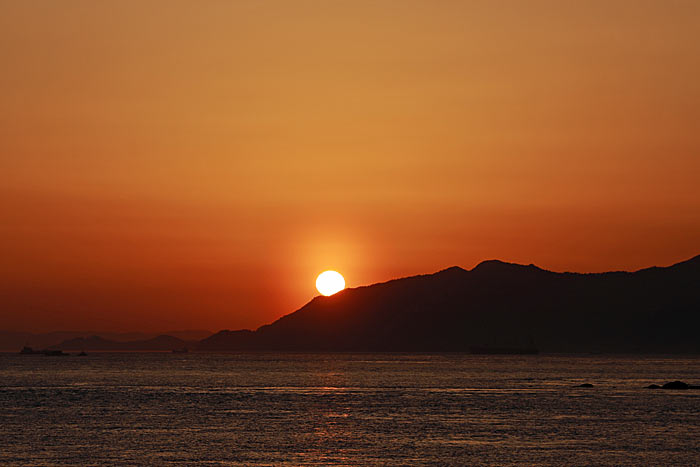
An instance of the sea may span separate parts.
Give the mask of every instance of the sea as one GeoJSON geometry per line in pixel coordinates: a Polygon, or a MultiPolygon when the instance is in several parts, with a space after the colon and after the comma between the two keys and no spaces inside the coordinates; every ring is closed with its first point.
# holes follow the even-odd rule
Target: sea
{"type": "Polygon", "coordinates": [[[700,465],[700,390],[651,390],[645,386],[679,380],[700,385],[700,357],[667,356],[611,356],[325,353],[95,353],[59,357],[0,353],[0,466],[103,465],[188,465],[297,466],[548,465],[700,465]],[[575,387],[583,383],[593,384],[592,388],[575,387]]]}

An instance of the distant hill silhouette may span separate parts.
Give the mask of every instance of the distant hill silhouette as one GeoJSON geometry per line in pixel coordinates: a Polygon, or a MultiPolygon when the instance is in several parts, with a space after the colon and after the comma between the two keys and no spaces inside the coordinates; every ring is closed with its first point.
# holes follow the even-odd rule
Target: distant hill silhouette
{"type": "Polygon", "coordinates": [[[51,347],[52,349],[69,350],[89,350],[112,351],[169,351],[183,348],[196,346],[197,341],[187,341],[168,335],[162,335],[146,340],[121,342],[110,340],[97,336],[93,336],[85,338],[80,337],[68,340],[51,347]]]}
{"type": "Polygon", "coordinates": [[[544,270],[533,265],[522,265],[493,260],[483,262],[471,270],[454,267],[433,274],[410,277],[353,289],[347,289],[329,297],[316,297],[299,310],[255,331],[222,331],[202,340],[199,345],[199,350],[372,351],[454,351],[520,349],[535,347],[545,352],[700,353],[700,257],[668,267],[654,267],[634,272],[611,272],[595,274],[559,273],[544,270]]]}
{"type": "MultiPolygon", "coordinates": [[[[33,333],[13,331],[0,331],[0,351],[17,351],[26,345],[39,349],[50,348],[59,348],[62,343],[80,338],[87,339],[96,336],[108,341],[114,341],[118,343],[147,341],[161,335],[168,335],[186,341],[198,341],[211,335],[212,331],[200,330],[179,330],[162,333],[155,333],[135,332],[125,333],[82,331],[58,331],[47,333],[33,333]]],[[[84,349],[91,349],[91,347],[84,347],[84,349]]]]}

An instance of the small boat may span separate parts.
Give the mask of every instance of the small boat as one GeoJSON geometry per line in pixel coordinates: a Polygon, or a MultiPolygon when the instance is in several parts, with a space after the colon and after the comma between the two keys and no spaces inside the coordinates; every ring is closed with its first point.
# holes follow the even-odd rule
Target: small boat
{"type": "Polygon", "coordinates": [[[43,352],[35,350],[28,346],[24,346],[19,353],[23,355],[33,355],[40,354],[43,352]]]}
{"type": "Polygon", "coordinates": [[[81,352],[76,355],[78,356],[85,356],[89,355],[84,351],[81,351],[81,352]]]}
{"type": "Polygon", "coordinates": [[[188,353],[188,349],[185,347],[184,347],[180,349],[174,349],[173,348],[172,353],[177,353],[179,354],[184,353],[188,353]]]}

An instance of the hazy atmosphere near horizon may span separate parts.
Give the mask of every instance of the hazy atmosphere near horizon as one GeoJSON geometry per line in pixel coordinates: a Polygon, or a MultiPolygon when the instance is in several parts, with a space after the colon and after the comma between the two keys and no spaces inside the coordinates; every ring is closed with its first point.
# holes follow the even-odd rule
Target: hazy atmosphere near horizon
{"type": "Polygon", "coordinates": [[[350,288],[460,265],[468,270],[486,258],[535,265],[555,271],[598,272],[670,265],[700,254],[700,3],[693,1],[490,2],[368,1],[326,2],[292,1],[183,1],[69,2],[1,0],[0,4],[0,328],[38,332],[71,329],[110,331],[257,328],[301,307],[317,294],[313,280],[325,269],[339,270],[350,288]]]}

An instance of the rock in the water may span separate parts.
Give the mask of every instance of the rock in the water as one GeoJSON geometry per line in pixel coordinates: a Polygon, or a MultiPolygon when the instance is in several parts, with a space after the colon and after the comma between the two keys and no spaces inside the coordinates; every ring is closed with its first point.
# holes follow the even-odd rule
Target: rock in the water
{"type": "Polygon", "coordinates": [[[661,386],[660,386],[656,384],[652,384],[648,386],[647,385],[647,389],[661,389],[661,386]]]}
{"type": "Polygon", "coordinates": [[[590,383],[584,383],[574,387],[585,388],[590,388],[595,387],[590,383]]]}
{"type": "Polygon", "coordinates": [[[664,384],[661,389],[689,389],[690,387],[687,383],[679,381],[675,381],[664,384]]]}

